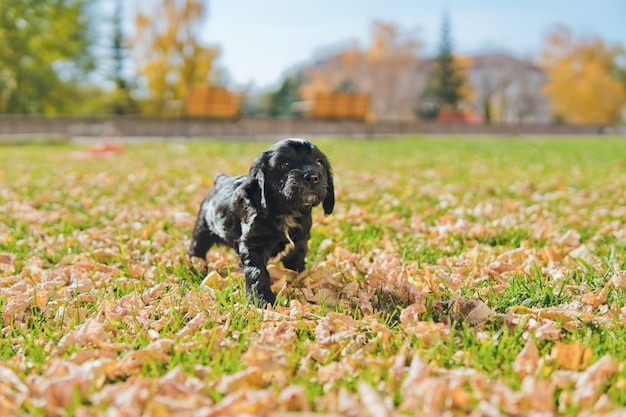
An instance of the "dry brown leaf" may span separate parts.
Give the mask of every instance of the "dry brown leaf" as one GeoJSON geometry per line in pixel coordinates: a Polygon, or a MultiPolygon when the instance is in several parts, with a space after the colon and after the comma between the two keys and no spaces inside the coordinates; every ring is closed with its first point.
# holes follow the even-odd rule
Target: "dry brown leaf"
{"type": "Polygon", "coordinates": [[[109,336],[104,329],[103,325],[96,318],[89,318],[84,323],[62,337],[54,350],[54,354],[61,354],[74,345],[85,347],[92,344],[102,350],[119,351],[124,349],[128,346],[123,343],[115,343],[109,342],[109,336]]]}
{"type": "Polygon", "coordinates": [[[102,388],[111,365],[113,361],[104,359],[98,359],[93,361],[89,361],[77,366],[67,362],[58,360],[54,362],[45,375],[38,376],[29,381],[29,386],[31,394],[46,412],[52,415],[56,415],[64,410],[75,401],[75,397],[85,398],[90,390],[102,388]]]}
{"type": "Polygon", "coordinates": [[[317,379],[320,384],[324,384],[343,380],[347,372],[345,365],[341,364],[337,362],[331,362],[330,364],[323,366],[319,366],[317,374],[317,379]]]}
{"type": "Polygon", "coordinates": [[[17,321],[21,321],[20,313],[22,313],[32,304],[33,296],[29,294],[24,293],[22,294],[14,294],[12,298],[3,306],[2,319],[4,323],[10,323],[12,319],[17,321]]]}
{"type": "Polygon", "coordinates": [[[0,252],[0,273],[7,274],[11,274],[15,272],[15,262],[17,258],[15,254],[0,252]]]}
{"type": "Polygon", "coordinates": [[[361,380],[359,380],[357,387],[360,399],[371,417],[390,417],[394,415],[392,409],[388,406],[380,395],[367,383],[361,380]]]}
{"type": "Polygon", "coordinates": [[[195,377],[186,375],[181,365],[177,365],[165,375],[157,380],[155,385],[157,386],[156,394],[171,399],[181,400],[185,403],[194,402],[196,408],[198,405],[198,396],[202,394],[206,386],[204,382],[195,377]]]}
{"type": "Polygon", "coordinates": [[[618,371],[618,367],[610,355],[605,355],[592,365],[585,370],[576,381],[575,390],[573,396],[573,400],[577,407],[588,408],[595,404],[601,393],[602,384],[612,375],[618,371]]]}
{"type": "Polygon", "coordinates": [[[160,351],[164,353],[168,353],[172,351],[175,341],[172,339],[165,338],[161,338],[152,342],[143,349],[150,351],[160,351]]]}
{"type": "Polygon", "coordinates": [[[450,329],[449,325],[428,321],[420,321],[409,327],[403,327],[403,330],[409,334],[419,337],[426,345],[431,345],[435,343],[446,339],[450,333],[450,329]]]}
{"type": "Polygon", "coordinates": [[[619,289],[626,289],[626,271],[619,271],[612,276],[609,282],[614,288],[619,289]]]}
{"type": "Polygon", "coordinates": [[[551,320],[544,320],[543,324],[536,328],[535,333],[535,337],[538,341],[551,340],[555,340],[561,338],[561,330],[559,325],[555,322],[551,320]]]}
{"type": "MultiPolygon", "coordinates": [[[[277,399],[274,391],[250,390],[239,390],[228,395],[219,403],[213,408],[217,413],[207,415],[221,416],[242,415],[257,416],[261,417],[269,415],[270,411],[277,409],[277,399]]],[[[199,415],[205,415],[199,409],[199,415]]]]}
{"type": "Polygon", "coordinates": [[[201,283],[201,286],[205,286],[210,288],[214,288],[221,289],[229,284],[229,280],[221,275],[215,270],[211,270],[206,276],[201,283]]]}
{"type": "Polygon", "coordinates": [[[349,392],[343,387],[339,389],[339,393],[337,399],[337,404],[331,408],[336,409],[341,413],[342,416],[353,417],[365,417],[368,413],[363,404],[359,400],[357,396],[349,392]]]}
{"type": "Polygon", "coordinates": [[[480,300],[469,300],[460,303],[460,314],[464,318],[466,322],[473,326],[477,326],[485,323],[493,316],[493,312],[485,303],[480,300]]]}
{"type": "Polygon", "coordinates": [[[264,385],[263,372],[259,367],[250,367],[232,375],[224,375],[216,386],[217,391],[224,393],[232,393],[236,391],[241,391],[260,388],[264,385]]]}
{"type": "Polygon", "coordinates": [[[180,330],[175,334],[179,337],[187,336],[194,333],[209,320],[203,313],[198,313],[180,330]]]}
{"type": "Polygon", "coordinates": [[[350,316],[341,313],[329,312],[326,317],[322,318],[315,330],[316,335],[316,339],[323,339],[335,333],[346,331],[356,331],[358,327],[358,322],[350,316]]]}
{"type": "Polygon", "coordinates": [[[593,353],[591,349],[579,343],[565,343],[558,341],[556,341],[551,350],[551,358],[559,368],[569,370],[579,370],[586,369],[593,359],[593,353]]]}
{"type": "Polygon", "coordinates": [[[528,375],[522,381],[521,392],[523,397],[522,400],[522,405],[530,411],[533,411],[543,413],[551,413],[554,409],[554,387],[549,380],[537,380],[534,376],[528,375]]]}
{"type": "Polygon", "coordinates": [[[305,413],[311,411],[311,408],[306,393],[305,388],[301,385],[291,385],[281,390],[281,391],[278,397],[279,408],[283,411],[302,412],[298,415],[304,417],[305,413]]]}
{"type": "Polygon", "coordinates": [[[0,411],[5,415],[16,415],[21,408],[22,404],[26,401],[30,393],[28,388],[15,373],[14,371],[4,366],[0,366],[0,411]]]}
{"type": "Polygon", "coordinates": [[[403,309],[400,315],[401,324],[405,329],[413,325],[419,321],[419,314],[425,313],[427,310],[425,305],[419,302],[416,302],[403,309]]]}
{"type": "Polygon", "coordinates": [[[165,292],[169,285],[168,283],[163,282],[155,285],[149,288],[146,288],[141,295],[141,300],[144,305],[150,304],[155,300],[163,296],[165,292]]]}
{"type": "Polygon", "coordinates": [[[89,387],[89,380],[85,377],[74,375],[66,375],[64,376],[45,379],[35,382],[36,385],[31,386],[31,390],[37,400],[48,415],[59,415],[69,406],[73,403],[76,396],[84,397],[89,387]]]}
{"type": "Polygon", "coordinates": [[[120,384],[112,384],[104,386],[104,388],[91,396],[91,400],[95,405],[107,410],[107,414],[123,417],[129,417],[141,415],[147,401],[152,395],[151,382],[145,379],[139,378],[132,378],[125,382],[120,384]]]}
{"type": "Polygon", "coordinates": [[[446,405],[448,388],[448,383],[444,378],[432,377],[428,377],[415,383],[407,384],[403,390],[404,394],[403,400],[399,407],[399,410],[406,413],[414,412],[418,410],[422,411],[424,416],[441,415],[446,405]]]}
{"type": "Polygon", "coordinates": [[[99,359],[108,360],[112,361],[116,359],[118,355],[117,351],[109,350],[93,349],[88,350],[80,350],[73,353],[71,357],[71,362],[78,365],[82,364],[86,362],[94,361],[99,359]]]}
{"type": "Polygon", "coordinates": [[[287,371],[288,365],[285,355],[285,348],[283,347],[272,344],[262,344],[256,343],[251,345],[247,351],[241,356],[241,360],[247,365],[251,367],[257,367],[261,369],[265,372],[278,372],[287,371]]]}
{"type": "Polygon", "coordinates": [[[140,349],[142,350],[130,351],[123,355],[121,359],[114,364],[108,371],[108,375],[112,380],[120,377],[129,376],[139,372],[143,367],[159,363],[168,364],[170,357],[168,355],[159,350],[152,350],[140,349]]]}
{"type": "Polygon", "coordinates": [[[614,409],[610,411],[605,412],[605,413],[601,415],[604,417],[622,417],[626,415],[626,407],[622,407],[620,408],[614,409]]]}
{"type": "Polygon", "coordinates": [[[609,287],[609,283],[602,288],[592,292],[588,293],[583,296],[583,301],[594,309],[598,308],[602,304],[606,303],[607,297],[607,292],[609,287]]]}
{"type": "Polygon", "coordinates": [[[560,246],[571,247],[578,247],[580,244],[581,235],[574,229],[569,229],[562,235],[555,240],[555,243],[560,246]]]}
{"type": "Polygon", "coordinates": [[[76,340],[79,345],[85,346],[89,343],[93,343],[95,344],[108,341],[108,336],[104,329],[103,325],[95,318],[89,318],[85,323],[77,328],[77,336],[76,340]]]}
{"type": "Polygon", "coordinates": [[[318,363],[326,363],[330,357],[331,351],[330,349],[323,346],[317,343],[310,342],[306,344],[308,355],[318,363]]]}
{"type": "Polygon", "coordinates": [[[539,353],[534,342],[530,338],[524,347],[516,357],[516,358],[512,365],[513,369],[522,381],[526,376],[535,374],[539,365],[539,353]]]}
{"type": "Polygon", "coordinates": [[[445,317],[447,320],[460,321],[466,322],[473,326],[479,326],[485,323],[493,316],[493,312],[483,301],[475,299],[470,300],[460,297],[455,297],[449,300],[436,302],[433,305],[433,312],[443,319],[445,317]]]}
{"type": "Polygon", "coordinates": [[[528,314],[534,317],[538,320],[547,319],[557,322],[561,322],[565,328],[569,329],[577,327],[581,321],[584,322],[592,322],[593,316],[575,309],[551,307],[543,308],[530,308],[523,306],[511,306],[508,311],[520,314],[528,314]]]}
{"type": "Polygon", "coordinates": [[[409,390],[411,386],[415,386],[430,376],[430,369],[428,365],[420,356],[416,354],[412,357],[411,363],[408,370],[407,376],[402,385],[403,392],[409,390]]]}

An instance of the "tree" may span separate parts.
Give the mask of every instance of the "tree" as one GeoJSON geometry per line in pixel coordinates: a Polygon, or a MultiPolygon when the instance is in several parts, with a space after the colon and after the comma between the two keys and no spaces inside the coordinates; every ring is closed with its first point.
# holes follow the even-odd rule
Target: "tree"
{"type": "Polygon", "coordinates": [[[271,94],[269,104],[269,115],[276,117],[291,117],[296,116],[298,113],[293,104],[301,100],[298,90],[302,84],[302,74],[298,72],[285,78],[280,88],[275,92],[271,94]]]}
{"type": "Polygon", "coordinates": [[[115,84],[115,89],[111,104],[111,111],[115,114],[130,114],[138,112],[138,105],[132,97],[129,85],[124,74],[124,69],[126,58],[126,45],[125,36],[122,27],[122,0],[116,0],[116,5],[112,21],[113,25],[112,51],[113,63],[113,70],[112,77],[115,84]]]}
{"type": "Polygon", "coordinates": [[[198,33],[203,23],[205,8],[203,0],[157,0],[160,4],[155,7],[152,1],[150,11],[138,11],[136,17],[137,37],[134,44],[139,56],[140,71],[144,78],[150,96],[148,113],[163,115],[168,112],[168,103],[182,102],[186,97],[190,86],[194,84],[210,85],[213,62],[218,55],[217,48],[202,45],[198,39],[198,33]]]}
{"type": "Polygon", "coordinates": [[[422,112],[422,116],[435,116],[440,109],[457,110],[469,91],[465,74],[459,62],[452,53],[452,42],[450,33],[451,31],[448,15],[444,13],[439,51],[430,71],[428,84],[424,94],[424,102],[428,103],[425,108],[418,109],[418,112],[422,112]]]}
{"type": "Polygon", "coordinates": [[[90,18],[88,11],[91,0],[50,0],[46,1],[26,0],[3,0],[0,15],[0,113],[29,113],[50,114],[82,111],[82,98],[78,85],[95,66],[93,55],[88,51],[94,40],[89,30],[90,18]]]}
{"type": "Polygon", "coordinates": [[[581,124],[612,124],[617,122],[626,103],[626,93],[624,84],[620,80],[618,63],[620,56],[624,57],[624,49],[620,46],[605,44],[603,40],[594,36],[584,36],[576,39],[566,26],[558,26],[549,32],[545,38],[542,53],[542,63],[549,76],[549,80],[544,87],[544,91],[551,101],[554,118],[581,124]]]}

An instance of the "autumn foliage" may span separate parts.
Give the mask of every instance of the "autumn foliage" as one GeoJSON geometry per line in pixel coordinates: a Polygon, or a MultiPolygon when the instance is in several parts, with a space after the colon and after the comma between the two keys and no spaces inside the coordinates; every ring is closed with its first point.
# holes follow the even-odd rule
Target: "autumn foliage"
{"type": "Polygon", "coordinates": [[[217,48],[204,45],[199,41],[198,31],[201,26],[206,7],[202,1],[194,0],[175,1],[163,0],[146,10],[139,9],[135,18],[137,34],[133,41],[133,45],[141,77],[145,80],[150,96],[145,111],[149,114],[163,115],[180,113],[180,109],[167,108],[170,103],[181,103],[186,99],[190,86],[198,84],[209,86],[213,63],[219,52],[217,48]]]}
{"type": "Polygon", "coordinates": [[[561,26],[554,29],[546,36],[542,57],[543,64],[549,75],[549,80],[543,89],[552,102],[554,115],[572,123],[587,124],[612,124],[618,121],[626,102],[626,85],[617,78],[617,58],[624,55],[624,48],[607,44],[602,39],[595,37],[583,37],[576,39],[569,29],[561,26]]]}

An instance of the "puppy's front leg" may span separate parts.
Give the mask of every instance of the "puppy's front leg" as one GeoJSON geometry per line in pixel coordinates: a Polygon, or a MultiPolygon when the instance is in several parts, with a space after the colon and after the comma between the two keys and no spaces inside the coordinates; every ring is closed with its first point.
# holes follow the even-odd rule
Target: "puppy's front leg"
{"type": "Polygon", "coordinates": [[[305,270],[305,259],[308,249],[308,241],[303,239],[295,242],[295,246],[282,260],[284,267],[294,271],[301,272],[305,270]]]}
{"type": "Polygon", "coordinates": [[[244,244],[240,244],[240,259],[242,268],[244,273],[246,292],[248,300],[263,308],[270,304],[274,305],[276,297],[271,290],[271,282],[269,274],[266,267],[266,261],[261,254],[261,252],[248,247],[244,244]]]}

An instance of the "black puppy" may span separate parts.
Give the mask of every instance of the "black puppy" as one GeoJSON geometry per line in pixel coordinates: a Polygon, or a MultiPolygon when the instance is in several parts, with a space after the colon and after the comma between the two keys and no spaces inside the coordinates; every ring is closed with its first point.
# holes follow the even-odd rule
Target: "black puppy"
{"type": "Polygon", "coordinates": [[[326,216],[333,211],[335,199],[332,171],[327,157],[314,145],[306,140],[289,138],[276,143],[254,160],[248,176],[230,177],[221,173],[215,176],[214,185],[201,204],[187,255],[204,259],[209,248],[215,244],[225,244],[235,249],[239,255],[245,278],[245,285],[248,298],[260,306],[275,303],[276,296],[271,292],[269,275],[266,266],[269,261],[282,260],[284,267],[303,272],[312,222],[311,213],[312,207],[322,204],[326,216]]]}

